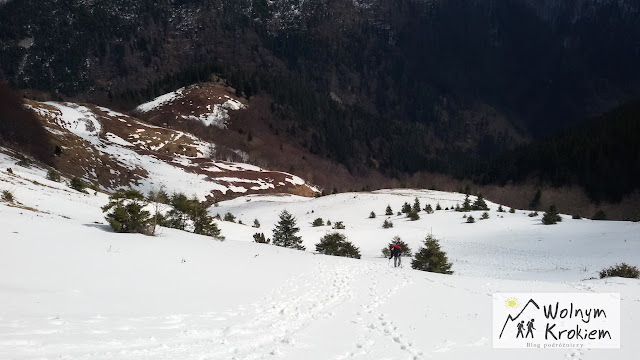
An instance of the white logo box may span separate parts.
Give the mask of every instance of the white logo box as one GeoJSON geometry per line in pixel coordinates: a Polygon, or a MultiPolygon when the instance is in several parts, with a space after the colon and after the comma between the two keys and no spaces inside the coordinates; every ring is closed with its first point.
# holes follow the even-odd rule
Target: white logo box
{"type": "Polygon", "coordinates": [[[621,336],[620,331],[620,293],[493,293],[493,348],[567,349],[571,348],[584,349],[619,349],[621,336]]]}

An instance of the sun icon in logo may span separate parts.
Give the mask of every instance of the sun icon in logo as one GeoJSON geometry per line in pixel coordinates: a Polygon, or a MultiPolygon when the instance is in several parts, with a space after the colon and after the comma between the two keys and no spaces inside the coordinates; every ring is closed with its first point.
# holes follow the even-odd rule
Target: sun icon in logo
{"type": "Polygon", "coordinates": [[[514,309],[518,308],[520,305],[520,304],[517,298],[513,297],[511,297],[505,300],[505,305],[507,308],[514,309]]]}

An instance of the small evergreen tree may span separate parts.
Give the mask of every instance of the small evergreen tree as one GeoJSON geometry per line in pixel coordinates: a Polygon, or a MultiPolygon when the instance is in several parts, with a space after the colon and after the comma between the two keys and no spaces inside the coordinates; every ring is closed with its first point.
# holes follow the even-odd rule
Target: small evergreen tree
{"type": "Polygon", "coordinates": [[[174,193],[169,201],[172,208],[167,214],[165,218],[161,220],[160,224],[164,226],[181,230],[185,230],[187,223],[189,219],[189,214],[191,211],[191,202],[185,194],[181,193],[174,193]]]}
{"type": "Polygon", "coordinates": [[[411,265],[413,269],[444,274],[452,274],[454,272],[450,270],[453,264],[449,263],[445,252],[441,250],[438,240],[431,235],[428,235],[424,242],[425,247],[420,249],[416,254],[411,265]]]}
{"type": "Polygon", "coordinates": [[[470,223],[475,223],[475,218],[471,215],[470,214],[467,218],[467,221],[465,222],[470,223]]]}
{"type": "Polygon", "coordinates": [[[416,197],[414,201],[413,208],[412,206],[412,211],[416,213],[416,214],[420,212],[421,208],[421,205],[419,199],[416,197]]]}
{"type": "Polygon", "coordinates": [[[221,236],[221,232],[216,223],[214,222],[212,217],[208,215],[205,203],[201,202],[194,198],[195,199],[191,199],[191,208],[189,214],[188,213],[190,219],[193,223],[194,228],[193,233],[213,237],[221,240],[225,238],[221,236]]]}
{"type": "Polygon", "coordinates": [[[470,201],[468,193],[465,197],[465,199],[462,206],[461,211],[466,212],[468,212],[472,210],[471,202],[470,201]]]}
{"type": "Polygon", "coordinates": [[[607,216],[605,212],[601,209],[597,211],[592,218],[592,220],[607,220],[607,216]]]}
{"type": "Polygon", "coordinates": [[[147,200],[152,205],[153,211],[151,214],[152,217],[150,221],[151,227],[151,235],[154,236],[156,231],[157,227],[165,222],[165,217],[163,213],[167,209],[168,196],[165,191],[161,189],[162,192],[151,190],[147,196],[147,200]]]}
{"type": "Polygon", "coordinates": [[[490,217],[488,212],[484,212],[481,217],[481,220],[489,219],[490,217]]]}
{"type": "Polygon", "coordinates": [[[224,216],[223,220],[226,221],[230,222],[234,222],[235,224],[236,218],[231,212],[227,212],[224,216]]]}
{"type": "Polygon", "coordinates": [[[530,217],[537,217],[539,215],[537,211],[533,212],[532,212],[527,215],[530,217]]]}
{"type": "Polygon", "coordinates": [[[137,190],[129,189],[131,190],[122,190],[112,194],[109,198],[109,203],[102,208],[103,212],[107,213],[105,217],[109,224],[116,232],[125,233],[136,233],[151,234],[149,226],[150,218],[150,212],[142,210],[144,206],[144,196],[137,190]]]}
{"type": "Polygon", "coordinates": [[[70,180],[69,187],[77,191],[81,192],[86,193],[86,185],[81,179],[77,177],[74,177],[70,180]]]}
{"type": "Polygon", "coordinates": [[[369,216],[369,218],[376,218],[376,214],[372,211],[369,216]]]}
{"type": "Polygon", "coordinates": [[[343,223],[343,221],[336,221],[333,226],[333,229],[345,229],[345,227],[343,223]]]}
{"type": "Polygon", "coordinates": [[[382,227],[385,229],[391,228],[393,227],[393,223],[390,220],[386,219],[385,220],[383,223],[382,227]]]}
{"type": "Polygon", "coordinates": [[[160,189],[158,190],[153,189],[149,192],[147,196],[147,200],[150,201],[165,204],[170,204],[170,197],[165,190],[164,187],[160,187],[160,189]]]}
{"type": "Polygon", "coordinates": [[[389,204],[386,208],[385,215],[388,216],[392,216],[393,214],[392,208],[391,208],[389,204]]]}
{"type": "Polygon", "coordinates": [[[534,196],[529,205],[529,209],[532,210],[537,210],[540,205],[542,192],[540,188],[538,188],[534,196]]]}
{"type": "Polygon", "coordinates": [[[561,222],[562,220],[561,216],[559,215],[556,207],[555,204],[551,204],[553,205],[550,205],[549,209],[544,215],[542,219],[543,224],[548,225],[557,224],[557,222],[561,222]]]}
{"type": "Polygon", "coordinates": [[[436,211],[438,210],[442,210],[442,208],[439,202],[438,201],[435,209],[436,211]]]}
{"type": "Polygon", "coordinates": [[[322,218],[317,218],[312,222],[312,226],[315,227],[324,226],[324,222],[322,218]]]}
{"type": "Polygon", "coordinates": [[[575,215],[572,215],[572,219],[582,219],[581,215],[577,214],[573,214],[575,215]]]}
{"type": "Polygon", "coordinates": [[[514,213],[517,211],[513,208],[512,207],[509,211],[509,213],[514,213]]]}
{"type": "Polygon", "coordinates": [[[336,232],[327,234],[321,238],[320,242],[316,246],[316,251],[322,254],[329,255],[346,257],[360,259],[361,255],[358,248],[353,245],[343,234],[336,232]]]}
{"type": "Polygon", "coordinates": [[[254,219],[253,227],[256,228],[260,228],[261,225],[259,221],[257,220],[259,219],[254,219]]]}
{"type": "Polygon", "coordinates": [[[498,205],[500,206],[498,207],[497,212],[507,212],[503,209],[502,205],[498,205]]]}
{"type": "Polygon", "coordinates": [[[410,204],[407,202],[405,202],[402,207],[401,212],[405,214],[406,214],[410,213],[412,209],[410,204]]]}
{"type": "Polygon", "coordinates": [[[457,212],[461,212],[462,210],[459,204],[456,204],[455,209],[453,209],[457,212]]]}
{"type": "Polygon", "coordinates": [[[254,241],[254,242],[259,243],[269,244],[270,243],[270,239],[266,239],[263,233],[256,233],[253,235],[254,241]]]}
{"type": "Polygon", "coordinates": [[[60,182],[61,180],[61,175],[56,171],[52,169],[49,169],[46,176],[46,179],[51,181],[60,182]]]}
{"type": "Polygon", "coordinates": [[[11,191],[7,190],[3,190],[2,193],[2,200],[8,202],[13,202],[15,199],[11,191]]]}
{"type": "Polygon", "coordinates": [[[412,211],[406,216],[412,221],[416,221],[420,219],[420,217],[418,213],[414,211],[412,211]]]}
{"type": "Polygon", "coordinates": [[[331,226],[332,224],[330,220],[327,220],[326,224],[327,226],[331,226]]]}
{"type": "Polygon", "coordinates": [[[434,210],[432,208],[430,204],[427,204],[425,208],[426,209],[424,209],[427,214],[433,214],[434,210]]]}
{"type": "Polygon", "coordinates": [[[472,206],[472,210],[483,210],[488,211],[489,209],[486,203],[482,194],[480,192],[477,197],[473,205],[472,206]]]}
{"type": "Polygon", "coordinates": [[[296,235],[301,230],[296,225],[296,220],[287,210],[283,210],[279,215],[280,219],[273,231],[272,243],[277,246],[279,246],[301,250],[305,250],[305,248],[302,244],[302,238],[296,235]]]}

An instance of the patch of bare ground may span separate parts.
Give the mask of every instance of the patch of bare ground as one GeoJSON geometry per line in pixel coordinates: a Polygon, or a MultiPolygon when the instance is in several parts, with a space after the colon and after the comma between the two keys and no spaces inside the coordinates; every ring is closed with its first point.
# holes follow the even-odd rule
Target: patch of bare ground
{"type": "Polygon", "coordinates": [[[21,209],[38,213],[46,214],[50,214],[49,212],[45,212],[19,203],[14,203],[16,202],[12,203],[6,203],[5,205],[9,207],[17,208],[21,209]]]}

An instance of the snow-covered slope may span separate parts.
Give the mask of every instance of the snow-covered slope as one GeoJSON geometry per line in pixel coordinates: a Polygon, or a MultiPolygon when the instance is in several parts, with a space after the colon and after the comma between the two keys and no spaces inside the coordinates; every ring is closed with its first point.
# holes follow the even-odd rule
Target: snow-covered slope
{"type": "MultiPolygon", "coordinates": [[[[247,196],[220,203],[220,207],[212,207],[209,213],[223,215],[229,211],[248,225],[256,218],[264,226],[259,230],[269,237],[281,211],[286,209],[297,217],[305,247],[313,250],[321,237],[334,230],[330,226],[314,227],[310,224],[317,218],[332,222],[343,221],[346,230],[338,230],[359,247],[363,255],[369,257],[381,256],[381,250],[398,234],[413,250],[418,249],[426,236],[431,233],[438,238],[454,263],[454,271],[459,274],[509,279],[577,281],[596,276],[599,270],[619,262],[640,264],[640,224],[630,222],[578,220],[562,214],[563,222],[548,227],[541,223],[542,213],[535,217],[529,217],[530,211],[497,212],[498,204],[488,202],[490,219],[480,220],[483,211],[467,213],[475,217],[476,223],[468,224],[462,213],[452,210],[441,210],[429,215],[422,210],[419,221],[411,221],[404,215],[383,216],[388,204],[396,215],[405,202],[412,204],[417,196],[423,209],[429,203],[434,210],[439,203],[443,209],[463,204],[465,195],[435,191],[398,189],[377,191],[370,193],[351,193],[332,195],[314,199],[291,196],[247,196]],[[385,218],[393,222],[393,228],[382,229],[385,218]],[[377,218],[368,218],[373,210],[377,218]]],[[[256,229],[242,229],[249,240],[256,229]]]]}
{"type": "MultiPolygon", "coordinates": [[[[60,152],[55,159],[57,167],[66,173],[75,175],[106,190],[112,190],[124,187],[134,187],[145,192],[164,186],[167,192],[178,191],[201,198],[218,199],[253,193],[286,192],[309,196],[314,194],[317,190],[295,175],[282,172],[266,170],[253,165],[220,159],[218,145],[206,142],[189,133],[151,125],[140,121],[136,118],[101,107],[69,103],[27,101],[27,106],[38,114],[60,152]]],[[[248,156],[240,151],[227,150],[246,160],[248,156]]]]}
{"type": "Polygon", "coordinates": [[[157,237],[113,233],[104,221],[99,207],[108,201],[105,193],[80,194],[62,184],[45,180],[45,169],[17,167],[3,156],[0,160],[0,190],[11,190],[18,203],[0,202],[0,359],[462,359],[636,359],[640,344],[633,339],[640,335],[640,281],[627,279],[585,280],[601,267],[622,261],[640,264],[639,224],[567,219],[555,226],[543,226],[519,210],[515,214],[490,212],[492,218],[466,225],[458,212],[438,211],[413,223],[393,215],[394,229],[380,229],[387,203],[396,211],[402,203],[418,196],[423,204],[450,206],[463,199],[460,194],[407,190],[390,190],[371,193],[341,194],[315,199],[292,196],[249,196],[224,202],[211,213],[231,211],[246,223],[260,220],[262,229],[219,221],[226,242],[164,228],[157,237]],[[491,348],[491,295],[495,292],[621,292],[623,347],[619,350],[498,350],[491,348]],[[308,223],[315,217],[345,222],[347,237],[363,250],[362,260],[338,258],[254,243],[250,235],[259,230],[269,235],[279,211],[285,208],[297,216],[308,251],[327,228],[312,228],[308,223]],[[430,231],[439,238],[454,264],[455,275],[442,275],[389,267],[387,259],[378,257],[380,248],[396,234],[414,246],[430,231]],[[372,210],[379,216],[374,219],[367,218],[372,210]],[[5,170],[11,164],[13,175],[5,170]]]}

